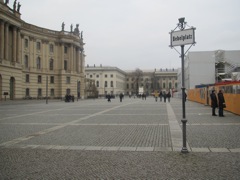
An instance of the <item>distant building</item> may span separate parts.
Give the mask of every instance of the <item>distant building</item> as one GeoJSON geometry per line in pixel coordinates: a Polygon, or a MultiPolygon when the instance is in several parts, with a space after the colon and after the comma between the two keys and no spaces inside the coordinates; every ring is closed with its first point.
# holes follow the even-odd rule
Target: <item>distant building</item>
{"type": "Polygon", "coordinates": [[[113,95],[118,95],[125,92],[125,86],[126,72],[116,67],[106,66],[101,66],[103,65],[97,66],[91,66],[87,65],[85,68],[86,74],[86,78],[89,79],[95,80],[95,85],[98,91],[98,94],[100,97],[108,94],[113,95]]]}
{"type": "Polygon", "coordinates": [[[146,70],[134,70],[124,71],[116,67],[104,66],[88,66],[88,64],[85,68],[86,74],[86,78],[89,79],[95,80],[95,85],[98,90],[99,96],[104,96],[107,94],[118,95],[123,92],[126,95],[134,95],[138,94],[139,88],[143,89],[144,93],[149,95],[155,91],[176,91],[177,87],[177,70],[173,69],[146,70]]]}
{"type": "Polygon", "coordinates": [[[0,100],[3,96],[3,93],[8,94],[7,98],[11,99],[34,98],[43,98],[47,96],[53,98],[60,98],[65,96],[65,94],[73,94],[84,99],[85,79],[84,72],[85,62],[84,45],[82,35],[79,31],[78,24],[73,32],[71,25],[71,31],[64,31],[65,25],[63,22],[61,31],[55,31],[29,24],[21,19],[20,8],[19,2],[17,7],[13,5],[13,9],[9,7],[7,2],[5,3],[1,0],[0,1],[0,100]]]}

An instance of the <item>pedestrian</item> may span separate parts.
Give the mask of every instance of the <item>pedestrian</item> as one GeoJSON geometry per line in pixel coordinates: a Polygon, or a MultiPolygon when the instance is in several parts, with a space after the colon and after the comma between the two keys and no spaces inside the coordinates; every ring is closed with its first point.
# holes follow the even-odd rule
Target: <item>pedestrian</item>
{"type": "Polygon", "coordinates": [[[108,102],[111,102],[111,97],[109,93],[107,96],[108,102]]]}
{"type": "Polygon", "coordinates": [[[216,97],[215,90],[212,90],[212,93],[210,94],[211,102],[212,112],[212,116],[217,116],[215,112],[215,110],[218,106],[217,95],[216,97]]]}
{"type": "Polygon", "coordinates": [[[225,108],[226,108],[225,100],[223,95],[222,90],[219,90],[218,97],[218,101],[219,113],[219,117],[224,117],[223,110],[225,108]]]}
{"type": "Polygon", "coordinates": [[[169,103],[170,101],[171,96],[170,91],[169,91],[166,96],[167,96],[168,100],[169,103]]]}
{"type": "Polygon", "coordinates": [[[157,91],[155,91],[154,97],[155,95],[155,100],[157,103],[158,95],[159,95],[157,91]]]}
{"type": "Polygon", "coordinates": [[[123,96],[122,92],[121,94],[120,92],[120,102],[122,102],[123,96]]]}
{"type": "Polygon", "coordinates": [[[161,90],[159,94],[160,100],[161,103],[162,101],[163,94],[161,90]]]}
{"type": "Polygon", "coordinates": [[[167,96],[165,90],[163,93],[164,102],[166,103],[166,100],[167,96]]]}

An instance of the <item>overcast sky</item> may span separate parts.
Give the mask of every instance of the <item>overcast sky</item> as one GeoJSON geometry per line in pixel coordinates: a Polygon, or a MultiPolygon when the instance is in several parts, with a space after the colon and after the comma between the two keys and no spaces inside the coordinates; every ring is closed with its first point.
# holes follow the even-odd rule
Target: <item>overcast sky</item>
{"type": "MultiPolygon", "coordinates": [[[[189,26],[196,26],[196,45],[191,47],[190,51],[211,51],[220,49],[225,50],[240,50],[240,17],[239,12],[240,4],[240,0],[40,0],[18,0],[21,4],[21,10],[22,18],[25,22],[49,29],[60,31],[62,22],[65,22],[65,31],[70,31],[70,25],[79,24],[80,31],[83,31],[83,36],[85,44],[86,64],[99,66],[101,64],[104,66],[115,66],[123,70],[133,70],[137,68],[144,69],[177,68],[181,68],[181,60],[177,52],[169,47],[170,41],[170,37],[169,32],[175,28],[178,22],[178,18],[184,17],[189,26]]],[[[14,1],[10,0],[9,5],[11,8],[14,1]]],[[[176,48],[180,52],[180,46],[176,48]]],[[[189,46],[185,46],[186,51],[189,46]]]]}

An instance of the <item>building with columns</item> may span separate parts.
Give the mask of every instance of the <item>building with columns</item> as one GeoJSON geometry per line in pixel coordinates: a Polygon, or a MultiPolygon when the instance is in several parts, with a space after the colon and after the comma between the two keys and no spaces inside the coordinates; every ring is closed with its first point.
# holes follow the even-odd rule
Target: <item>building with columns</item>
{"type": "Polygon", "coordinates": [[[21,19],[20,4],[16,5],[15,1],[12,9],[8,5],[8,1],[0,0],[0,99],[3,99],[5,93],[7,99],[38,98],[50,97],[51,98],[61,98],[68,94],[72,94],[76,97],[81,98],[85,98],[85,77],[84,72],[85,62],[84,45],[82,33],[79,30],[78,23],[73,31],[72,24],[69,31],[65,31],[65,25],[63,22],[61,31],[55,31],[26,23],[21,19]]]}
{"type": "Polygon", "coordinates": [[[155,91],[160,91],[171,92],[176,91],[177,87],[177,70],[175,69],[143,70],[137,69],[139,70],[131,70],[125,71],[120,69],[116,67],[106,66],[91,66],[87,65],[85,68],[86,74],[86,78],[95,81],[95,86],[98,92],[98,95],[102,96],[108,94],[114,95],[118,95],[123,92],[126,95],[131,95],[138,94],[139,88],[143,88],[144,93],[149,95],[155,91]]]}
{"type": "Polygon", "coordinates": [[[118,68],[117,67],[105,66],[99,65],[101,66],[91,66],[87,65],[85,68],[86,74],[86,78],[89,79],[93,80],[95,83],[95,88],[96,86],[98,92],[98,96],[104,96],[108,94],[113,95],[119,95],[120,93],[124,93],[126,88],[125,84],[126,80],[126,72],[125,72],[118,68]]]}

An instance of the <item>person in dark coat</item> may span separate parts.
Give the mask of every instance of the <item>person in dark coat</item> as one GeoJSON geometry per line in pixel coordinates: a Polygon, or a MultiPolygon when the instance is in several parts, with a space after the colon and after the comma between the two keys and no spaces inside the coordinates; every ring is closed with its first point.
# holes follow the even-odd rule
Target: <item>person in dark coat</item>
{"type": "Polygon", "coordinates": [[[215,93],[215,90],[212,90],[212,93],[210,94],[211,102],[212,112],[212,116],[217,116],[215,112],[215,110],[218,106],[218,102],[217,97],[215,93]]]}
{"type": "Polygon", "coordinates": [[[171,95],[170,91],[169,91],[166,96],[167,96],[168,102],[170,102],[171,95]]]}
{"type": "Polygon", "coordinates": [[[224,104],[225,106],[225,100],[223,95],[222,90],[219,90],[218,96],[218,100],[219,112],[219,117],[224,117],[223,112],[223,108],[225,108],[224,104]]]}
{"type": "Polygon", "coordinates": [[[123,96],[122,92],[121,94],[120,92],[120,102],[122,102],[123,96]]]}

